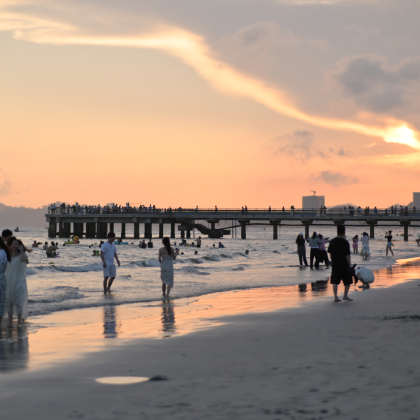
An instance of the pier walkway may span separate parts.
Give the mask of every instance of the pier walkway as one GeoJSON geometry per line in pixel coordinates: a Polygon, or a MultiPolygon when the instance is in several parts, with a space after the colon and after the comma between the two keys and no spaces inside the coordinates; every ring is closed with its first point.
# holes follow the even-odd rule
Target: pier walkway
{"type": "Polygon", "coordinates": [[[278,231],[281,226],[296,226],[304,229],[306,238],[308,238],[310,226],[315,222],[319,225],[332,226],[330,224],[362,227],[366,226],[369,230],[372,240],[375,235],[375,227],[396,227],[397,223],[404,228],[404,240],[408,241],[408,227],[420,227],[420,214],[414,210],[394,209],[357,209],[341,208],[312,210],[291,208],[285,209],[249,209],[245,208],[239,209],[185,209],[181,208],[164,210],[129,207],[111,209],[106,207],[63,207],[49,208],[45,218],[49,224],[48,233],[50,238],[60,237],[67,238],[72,235],[89,238],[106,238],[107,231],[114,231],[114,223],[121,224],[121,237],[126,238],[126,224],[134,224],[134,239],[140,239],[140,224],[144,223],[144,238],[152,239],[152,226],[156,223],[159,227],[159,237],[163,237],[163,230],[164,224],[171,224],[171,238],[175,238],[175,228],[177,224],[181,238],[190,238],[191,231],[195,229],[211,238],[221,238],[225,235],[234,234],[230,229],[239,227],[241,231],[241,238],[246,240],[246,227],[254,225],[273,225],[273,239],[278,239],[278,231]],[[217,229],[215,225],[221,221],[231,222],[232,226],[217,229]],[[210,226],[205,226],[197,221],[206,221],[210,226]]]}

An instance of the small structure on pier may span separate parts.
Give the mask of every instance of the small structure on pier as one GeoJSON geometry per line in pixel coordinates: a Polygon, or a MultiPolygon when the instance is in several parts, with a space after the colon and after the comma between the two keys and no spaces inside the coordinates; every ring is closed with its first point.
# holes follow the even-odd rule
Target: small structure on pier
{"type": "Polygon", "coordinates": [[[325,206],[325,196],[316,196],[316,191],[310,191],[314,193],[312,196],[303,196],[302,199],[302,208],[305,209],[320,209],[320,208],[325,206]]]}

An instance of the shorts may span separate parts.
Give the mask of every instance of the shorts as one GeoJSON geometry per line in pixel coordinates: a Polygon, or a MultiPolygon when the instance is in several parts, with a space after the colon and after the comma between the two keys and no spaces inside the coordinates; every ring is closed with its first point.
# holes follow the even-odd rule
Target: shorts
{"type": "Polygon", "coordinates": [[[331,284],[339,285],[342,280],[345,286],[350,285],[353,283],[352,276],[348,271],[347,269],[343,270],[334,270],[334,268],[331,274],[331,284]]]}
{"type": "Polygon", "coordinates": [[[103,268],[103,276],[106,277],[116,277],[116,266],[114,265],[109,265],[107,264],[106,268],[103,268]]]}
{"type": "Polygon", "coordinates": [[[392,243],[390,242],[388,242],[387,245],[388,248],[391,248],[392,247],[392,243]]]}

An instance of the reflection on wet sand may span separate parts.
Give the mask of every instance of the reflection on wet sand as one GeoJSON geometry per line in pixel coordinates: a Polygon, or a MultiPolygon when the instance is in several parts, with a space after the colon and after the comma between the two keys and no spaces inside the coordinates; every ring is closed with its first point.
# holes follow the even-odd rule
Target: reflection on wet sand
{"type": "Polygon", "coordinates": [[[13,372],[27,368],[29,359],[29,346],[28,337],[26,332],[26,328],[18,328],[16,329],[12,329],[0,330],[0,372],[13,372]]]}
{"type": "Polygon", "coordinates": [[[175,317],[174,302],[168,299],[169,300],[164,300],[162,306],[162,331],[165,332],[175,332],[175,317]]]}
{"type": "Polygon", "coordinates": [[[117,327],[117,309],[115,305],[108,305],[103,307],[103,316],[104,320],[103,324],[104,330],[104,334],[105,338],[115,338],[118,336],[117,327]]]}

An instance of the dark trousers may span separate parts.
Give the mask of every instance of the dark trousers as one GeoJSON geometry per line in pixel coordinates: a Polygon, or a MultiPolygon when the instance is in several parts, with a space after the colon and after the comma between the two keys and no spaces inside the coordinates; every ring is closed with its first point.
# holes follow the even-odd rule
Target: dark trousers
{"type": "Polygon", "coordinates": [[[298,247],[299,263],[301,265],[305,264],[304,265],[308,266],[307,260],[306,257],[306,247],[304,246],[300,246],[298,247]]]}
{"type": "Polygon", "coordinates": [[[310,268],[313,268],[314,264],[313,263],[314,258],[315,260],[315,268],[319,268],[319,249],[317,248],[311,248],[310,255],[310,268]]]}
{"type": "Polygon", "coordinates": [[[327,252],[326,250],[320,250],[319,252],[318,263],[323,262],[324,262],[327,267],[331,264],[330,263],[327,252]]]}

